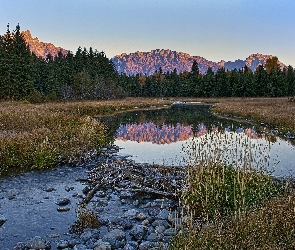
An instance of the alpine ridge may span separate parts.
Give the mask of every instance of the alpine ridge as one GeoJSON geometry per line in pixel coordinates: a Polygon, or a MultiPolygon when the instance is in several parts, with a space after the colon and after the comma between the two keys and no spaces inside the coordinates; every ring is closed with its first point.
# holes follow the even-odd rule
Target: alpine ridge
{"type": "MultiPolygon", "coordinates": [[[[137,52],[128,54],[124,53],[116,56],[111,59],[115,67],[119,73],[124,73],[127,75],[132,75],[141,74],[152,75],[161,68],[163,72],[171,72],[175,70],[175,68],[178,73],[186,71],[191,71],[191,67],[194,60],[198,62],[199,69],[202,74],[206,73],[209,66],[215,73],[219,68],[223,67],[227,70],[239,69],[245,66],[245,65],[253,71],[255,71],[258,65],[265,65],[267,59],[272,58],[272,55],[265,55],[257,53],[251,55],[244,60],[239,59],[232,62],[230,61],[226,62],[222,59],[219,63],[211,61],[199,56],[192,56],[186,53],[168,50],[161,49],[157,49],[150,52],[137,52]]],[[[286,66],[280,62],[281,68],[286,66]]]]}
{"type": "MultiPolygon", "coordinates": [[[[192,56],[187,53],[174,51],[167,49],[156,49],[149,52],[137,52],[128,54],[124,53],[116,56],[111,59],[118,73],[124,73],[127,75],[134,75],[138,74],[147,75],[152,75],[161,68],[163,72],[171,72],[175,70],[179,73],[181,72],[190,71],[194,60],[198,62],[199,69],[201,74],[205,74],[209,66],[215,73],[219,68],[223,67],[227,70],[240,69],[246,65],[249,68],[253,71],[255,71],[258,65],[265,65],[267,59],[272,58],[272,55],[265,55],[257,53],[251,55],[244,60],[238,59],[233,62],[221,60],[220,62],[214,62],[206,59],[200,56],[192,56]]],[[[37,37],[33,38],[30,31],[21,31],[24,38],[31,51],[38,57],[46,58],[49,54],[53,57],[56,57],[60,51],[65,56],[69,52],[65,48],[57,47],[51,43],[40,42],[37,37]]],[[[281,62],[279,62],[282,69],[287,66],[281,62]]]]}
{"type": "Polygon", "coordinates": [[[33,38],[30,31],[28,30],[21,32],[24,38],[32,53],[33,53],[38,57],[46,58],[49,53],[52,57],[56,57],[60,51],[64,56],[67,55],[68,51],[60,47],[57,47],[51,43],[48,43],[40,42],[38,38],[37,37],[33,38]]]}

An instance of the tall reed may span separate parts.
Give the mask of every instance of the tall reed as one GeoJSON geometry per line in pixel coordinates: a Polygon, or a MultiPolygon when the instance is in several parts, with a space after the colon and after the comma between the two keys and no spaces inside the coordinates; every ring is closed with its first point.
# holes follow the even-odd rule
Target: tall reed
{"type": "MultiPolygon", "coordinates": [[[[273,211],[280,209],[280,202],[285,202],[285,197],[290,197],[286,212],[295,220],[294,194],[290,193],[290,181],[276,181],[272,176],[276,161],[269,158],[270,143],[263,139],[253,140],[244,132],[238,134],[233,132],[215,131],[194,139],[184,149],[188,155],[186,159],[187,165],[186,188],[183,192],[181,200],[189,219],[182,225],[187,233],[176,235],[170,249],[255,249],[255,244],[250,246],[246,244],[236,244],[235,241],[247,241],[251,238],[250,229],[247,225],[247,218],[253,218],[252,223],[269,231],[269,235],[279,233],[278,224],[274,227],[267,224],[267,219],[263,219],[262,225],[260,224],[263,215],[267,216],[274,216],[274,211],[267,215],[267,209],[263,208],[264,213],[260,213],[262,207],[266,204],[271,204],[273,211]],[[260,221],[254,222],[258,217],[260,221]]],[[[286,228],[295,230],[295,225],[289,224],[286,228]]],[[[261,238],[264,232],[259,231],[261,238]]],[[[289,233],[288,242],[291,237],[289,233]]],[[[284,219],[281,217],[278,221],[284,219]]]]}

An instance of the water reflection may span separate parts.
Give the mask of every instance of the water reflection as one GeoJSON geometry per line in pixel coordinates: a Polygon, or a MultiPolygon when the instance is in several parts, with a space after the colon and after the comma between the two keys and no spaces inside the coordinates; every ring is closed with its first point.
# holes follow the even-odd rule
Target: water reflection
{"type": "Polygon", "coordinates": [[[132,124],[120,125],[116,132],[116,140],[128,141],[126,140],[141,142],[151,142],[157,144],[168,144],[179,141],[184,141],[194,136],[192,126],[185,126],[178,123],[176,126],[172,125],[163,124],[162,126],[158,126],[151,122],[146,122],[148,123],[132,124]]]}
{"type": "Polygon", "coordinates": [[[169,165],[183,165],[187,164],[188,158],[195,153],[198,155],[202,154],[207,157],[216,157],[216,147],[220,149],[219,154],[223,153],[220,157],[229,164],[240,164],[245,163],[245,156],[251,160],[247,163],[257,166],[266,166],[269,168],[275,167],[275,176],[295,174],[295,165],[294,161],[295,149],[291,140],[288,141],[276,136],[266,127],[251,123],[248,121],[233,121],[223,118],[219,118],[213,115],[210,111],[210,106],[187,106],[176,105],[171,108],[156,110],[139,110],[102,118],[101,121],[105,123],[108,127],[109,136],[114,138],[114,143],[123,149],[119,152],[125,155],[133,155],[129,158],[138,162],[155,163],[169,165]],[[195,144],[197,150],[193,152],[192,148],[195,144]]]}
{"type": "MultiPolygon", "coordinates": [[[[178,122],[175,126],[171,124],[169,125],[164,123],[162,126],[157,125],[152,122],[147,122],[145,123],[134,123],[120,124],[119,128],[117,129],[115,134],[116,140],[129,141],[135,141],[139,143],[144,142],[151,142],[154,144],[168,144],[180,141],[184,141],[190,138],[194,137],[198,137],[214,132],[218,131],[218,126],[212,125],[210,129],[207,129],[206,125],[203,123],[197,125],[196,131],[194,134],[194,130],[193,125],[184,126],[178,122]]],[[[261,134],[256,131],[254,127],[250,128],[239,127],[233,131],[238,134],[243,133],[252,139],[259,139],[264,138],[273,142],[276,140],[274,136],[266,136],[266,134],[261,134]]],[[[224,129],[225,132],[232,132],[232,128],[229,126],[224,129]]]]}

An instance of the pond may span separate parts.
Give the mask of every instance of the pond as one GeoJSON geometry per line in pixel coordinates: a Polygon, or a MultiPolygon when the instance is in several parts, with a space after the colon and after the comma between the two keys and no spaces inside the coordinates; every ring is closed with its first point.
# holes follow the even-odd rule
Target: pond
{"type": "Polygon", "coordinates": [[[143,163],[149,163],[169,165],[185,165],[197,160],[221,160],[231,165],[262,168],[272,173],[276,177],[295,175],[295,164],[293,159],[295,154],[294,140],[287,140],[275,130],[270,130],[270,128],[250,121],[239,119],[232,120],[215,116],[211,111],[211,105],[202,105],[198,104],[190,105],[186,104],[184,105],[178,104],[168,108],[149,110],[139,110],[102,118],[102,121],[108,125],[109,131],[109,135],[115,137],[114,144],[121,148],[120,154],[125,155],[136,162],[143,163]]]}

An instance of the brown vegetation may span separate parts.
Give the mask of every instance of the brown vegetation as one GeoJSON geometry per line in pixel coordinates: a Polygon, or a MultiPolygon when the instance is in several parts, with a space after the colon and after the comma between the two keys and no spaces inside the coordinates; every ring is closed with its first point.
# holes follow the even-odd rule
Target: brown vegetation
{"type": "Polygon", "coordinates": [[[223,114],[230,114],[240,116],[259,121],[278,127],[279,131],[285,132],[289,131],[293,133],[295,132],[295,102],[290,102],[287,97],[285,98],[219,98],[197,99],[198,101],[213,102],[217,104],[213,106],[213,111],[223,114]]]}
{"type": "Polygon", "coordinates": [[[126,100],[95,102],[77,102],[55,103],[35,104],[16,102],[1,102],[0,109],[0,175],[13,167],[29,169],[36,168],[41,169],[51,167],[63,162],[64,163],[78,164],[90,159],[98,153],[101,146],[107,143],[105,137],[104,126],[91,117],[109,114],[135,108],[143,108],[153,106],[162,106],[171,102],[152,99],[124,99],[126,100]]]}

